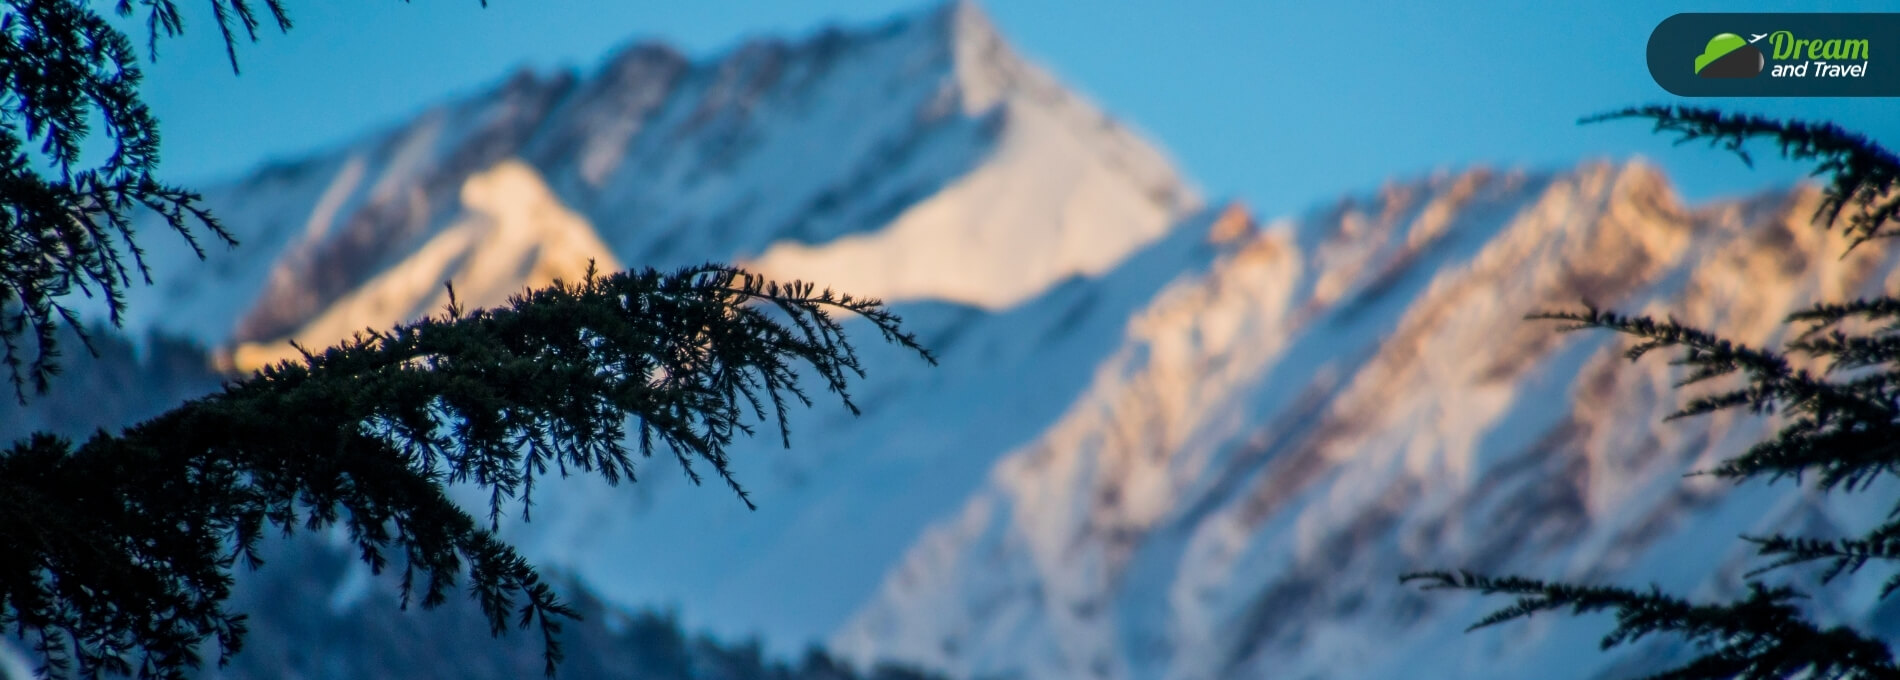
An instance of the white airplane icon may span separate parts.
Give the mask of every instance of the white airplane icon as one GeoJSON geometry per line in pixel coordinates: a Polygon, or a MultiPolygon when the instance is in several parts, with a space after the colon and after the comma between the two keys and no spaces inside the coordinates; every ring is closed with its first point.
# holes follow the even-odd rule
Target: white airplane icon
{"type": "Polygon", "coordinates": [[[1748,42],[1752,44],[1753,43],[1758,41],[1767,36],[1769,34],[1752,34],[1748,42]]]}

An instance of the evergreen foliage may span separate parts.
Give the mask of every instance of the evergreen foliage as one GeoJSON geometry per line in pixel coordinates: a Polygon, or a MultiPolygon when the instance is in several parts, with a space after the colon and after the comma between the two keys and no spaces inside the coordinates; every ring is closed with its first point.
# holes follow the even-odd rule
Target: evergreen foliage
{"type": "Polygon", "coordinates": [[[540,628],[549,674],[562,655],[555,636],[573,612],[494,531],[512,503],[527,521],[536,481],[547,474],[595,473],[610,482],[635,479],[634,449],[644,458],[662,450],[675,456],[695,482],[714,475],[751,506],[729,463],[728,446],[760,421],[774,420],[784,438],[787,401],[811,404],[800,377],[815,378],[855,413],[847,382],[863,370],[834,310],[863,316],[887,339],[935,361],[879,302],[815,291],[810,284],[779,285],[733,268],[709,265],[663,274],[652,270],[597,276],[517,295],[503,308],[465,312],[452,303],[445,315],[367,334],[296,362],[286,361],[115,435],[100,431],[80,444],[45,433],[15,444],[0,462],[0,622],[31,641],[57,678],[112,673],[176,679],[200,664],[201,642],[216,640],[221,664],[242,647],[245,617],[226,608],[236,562],[260,566],[259,542],[268,528],[288,533],[342,526],[371,570],[399,569],[402,600],[434,608],[463,577],[496,635],[511,625],[540,628]],[[445,484],[474,484],[490,492],[485,522],[449,499],[445,484]]]}
{"type": "Polygon", "coordinates": [[[235,241],[201,205],[198,194],[158,182],[152,174],[159,159],[156,121],[137,94],[140,73],[135,52],[128,38],[79,0],[8,0],[5,16],[0,18],[0,116],[7,123],[0,131],[0,345],[16,397],[24,403],[29,390],[42,393],[57,369],[59,327],[82,328],[62,298],[76,292],[104,296],[116,325],[123,308],[123,291],[135,275],[147,277],[146,264],[132,238],[132,217],[138,208],[151,209],[198,249],[193,222],[228,244],[235,241]],[[84,166],[80,155],[96,114],[112,144],[109,153],[96,166],[84,166]]]}
{"type": "MultiPolygon", "coordinates": [[[[1739,374],[1742,386],[1697,396],[1669,418],[1686,418],[1734,408],[1781,416],[1784,423],[1775,435],[1703,473],[1738,481],[1757,478],[1812,480],[1818,489],[1851,493],[1871,491],[1878,480],[1900,475],[1900,299],[1891,296],[1840,303],[1822,303],[1789,316],[1800,332],[1780,350],[1756,348],[1671,321],[1607,313],[1586,302],[1583,310],[1532,313],[1531,319],[1564,321],[1564,330],[1607,329],[1638,338],[1626,354],[1633,361],[1656,349],[1681,350],[1674,363],[1687,368],[1679,388],[1739,374]],[[1826,363],[1819,372],[1797,367],[1796,355],[1826,363]]],[[[1853,679],[1900,678],[1890,647],[1880,638],[1846,625],[1824,627],[1813,623],[1795,602],[1801,595],[1791,587],[1765,584],[1758,577],[1789,566],[1820,563],[1823,584],[1874,562],[1900,559],[1900,504],[1898,500],[1884,522],[1856,538],[1832,540],[1780,535],[1745,537],[1769,563],[1749,573],[1749,593],[1732,603],[1696,604],[1662,593],[1452,571],[1413,572],[1400,577],[1429,589],[1457,589],[1515,596],[1515,603],[1474,623],[1473,630],[1553,611],[1614,612],[1616,625],[1600,642],[1605,650],[1653,635],[1672,634],[1692,643],[1697,652],[1691,660],[1648,677],[1660,679],[1767,678],[1853,679]]],[[[1696,108],[1651,106],[1586,118],[1584,122],[1632,118],[1654,119],[1657,131],[1677,133],[1678,143],[1704,141],[1749,159],[1744,143],[1757,137],[1775,140],[1786,158],[1815,162],[1815,176],[1825,178],[1824,199],[1813,220],[1827,229],[1843,221],[1851,249],[1871,239],[1892,237],[1900,211],[1900,196],[1894,190],[1900,158],[1866,138],[1830,124],[1779,121],[1696,108]]],[[[1900,570],[1895,570],[1878,597],[1887,598],[1900,586],[1900,570]]]]}
{"type": "MultiPolygon", "coordinates": [[[[662,449],[676,457],[696,484],[708,470],[752,506],[731,468],[727,447],[761,420],[775,419],[784,442],[787,402],[812,403],[802,384],[814,378],[854,411],[847,384],[863,371],[834,311],[863,316],[888,340],[932,358],[880,303],[764,281],[737,269],[711,265],[673,272],[598,274],[513,297],[505,308],[464,312],[452,300],[447,314],[381,332],[371,330],[337,347],[277,365],[113,435],[101,429],[81,442],[42,432],[0,451],[0,629],[30,642],[43,658],[43,676],[184,678],[209,640],[226,663],[244,641],[244,617],[226,607],[236,562],[258,567],[262,533],[343,527],[371,569],[400,568],[402,601],[436,607],[463,578],[494,633],[539,624],[548,674],[561,656],[554,636],[573,612],[495,532],[505,508],[517,502],[526,521],[536,480],[547,474],[591,473],[614,483],[635,478],[630,439],[643,457],[662,449]],[[471,484],[489,492],[485,523],[450,501],[445,484],[471,484]]],[[[132,229],[139,212],[154,213],[202,258],[201,235],[237,245],[196,193],[157,181],[157,122],[139,96],[141,74],[133,41],[84,0],[0,0],[0,355],[19,402],[48,391],[64,333],[97,350],[69,304],[72,295],[102,296],[114,327],[121,323],[126,287],[151,276],[132,229]],[[108,144],[88,149],[86,140],[96,129],[108,144]]],[[[282,0],[210,0],[210,13],[236,72],[239,35],[255,41],[266,20],[287,31],[291,23],[282,0]]],[[[118,16],[144,15],[150,58],[160,37],[182,33],[186,18],[173,0],[115,0],[118,16]]]]}
{"type": "MultiPolygon", "coordinates": [[[[0,356],[19,402],[45,390],[58,369],[60,327],[74,329],[90,350],[90,338],[66,301],[73,294],[104,298],[112,325],[120,325],[126,288],[137,280],[150,284],[149,268],[134,238],[133,219],[140,211],[155,213],[203,258],[202,235],[232,247],[238,242],[203,205],[201,194],[156,179],[160,139],[156,119],[138,94],[142,74],[133,40],[93,8],[89,0],[0,0],[0,183],[0,356]],[[108,142],[91,151],[99,161],[86,163],[86,139],[97,130],[108,142]]],[[[240,35],[254,42],[266,17],[282,31],[292,26],[283,0],[209,0],[209,12],[223,39],[234,72],[240,35]]],[[[143,12],[147,53],[156,60],[159,37],[182,34],[187,17],[174,0],[113,0],[115,14],[129,18],[143,12]]]]}

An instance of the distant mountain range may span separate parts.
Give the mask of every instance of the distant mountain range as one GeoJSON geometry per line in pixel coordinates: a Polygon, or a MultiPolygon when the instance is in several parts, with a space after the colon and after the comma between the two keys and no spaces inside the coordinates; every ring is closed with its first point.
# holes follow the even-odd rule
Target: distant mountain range
{"type": "MultiPolygon", "coordinates": [[[[506,525],[506,537],[613,608],[676,607],[683,625],[734,640],[758,633],[780,657],[818,641],[858,665],[897,660],[961,678],[1595,678],[1663,663],[1682,651],[1660,641],[1615,655],[1595,650],[1603,619],[1556,619],[1465,634],[1492,601],[1421,593],[1396,583],[1400,571],[1445,566],[1664,587],[1705,597],[1735,592],[1750,560],[1736,534],[1797,525],[1823,535],[1877,514],[1796,490],[1682,477],[1761,438],[1773,421],[1737,414],[1662,423],[1684,397],[1666,360],[1623,361],[1621,340],[1522,321],[1525,313],[1581,302],[1668,315],[1756,343],[1779,339],[1784,314],[1814,300],[1858,297],[1900,287],[1892,250],[1868,245],[1843,260],[1840,235],[1808,225],[1818,195],[1808,187],[1685,206],[1660,171],[1636,159],[1547,170],[1472,169],[1398,180],[1282,218],[1262,221],[1237,202],[1204,199],[1158,149],[1015,53],[973,3],[953,1],[865,27],[832,28],[795,39],[760,38],[704,60],[649,42],[626,47],[590,74],[527,72],[320,155],[271,165],[207,195],[244,245],[200,263],[167,233],[145,238],[159,281],[134,293],[128,330],[189,338],[226,367],[249,368],[286,355],[289,339],[319,345],[439,309],[445,279],[473,306],[599,265],[675,267],[714,259],[892,300],[943,362],[937,369],[867,344],[861,418],[824,406],[794,415],[790,451],[770,437],[746,444],[737,467],[762,509],[750,513],[724,490],[689,486],[659,458],[632,488],[573,479],[541,497],[533,523],[506,525]]],[[[323,597],[324,608],[259,606],[262,632],[384,611],[375,579],[306,544],[266,568],[323,597]]],[[[429,636],[428,650],[489,644],[454,611],[388,619],[389,635],[429,636]]],[[[1869,575],[1818,593],[1820,612],[1900,632],[1900,612],[1865,606],[1869,575]]],[[[309,647],[301,677],[357,677],[369,671],[342,636],[309,647]]],[[[208,383],[183,369],[141,382],[146,400],[114,414],[147,414],[208,383]]],[[[69,422],[44,404],[7,421],[8,432],[69,422]]],[[[430,678],[434,666],[411,659],[390,674],[430,678]]]]}

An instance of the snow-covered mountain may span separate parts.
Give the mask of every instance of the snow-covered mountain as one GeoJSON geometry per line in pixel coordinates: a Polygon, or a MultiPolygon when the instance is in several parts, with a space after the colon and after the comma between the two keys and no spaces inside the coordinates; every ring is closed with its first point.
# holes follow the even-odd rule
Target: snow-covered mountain
{"type": "Polygon", "coordinates": [[[520,72],[494,88],[430,108],[412,120],[316,157],[277,164],[207,195],[243,243],[238,250],[213,252],[207,266],[186,266],[186,245],[176,238],[152,238],[157,260],[182,263],[161,271],[159,284],[132,299],[136,325],[152,325],[237,347],[240,364],[275,355],[288,339],[327,343],[338,330],[392,322],[431,307],[445,278],[468,290],[497,291],[467,302],[493,305],[521,285],[580,271],[589,252],[662,269],[712,260],[737,261],[773,276],[819,278],[841,289],[889,300],[936,299],[998,309],[1019,303],[1068,276],[1103,272],[1198,206],[1199,198],[1158,151],[1009,49],[976,6],[958,2],[934,7],[859,30],[830,29],[796,41],[758,38],[712,59],[693,61],[662,44],[640,43],[619,51],[591,74],[520,72]],[[510,261],[524,257],[559,258],[561,266],[466,270],[460,260],[510,261]],[[555,231],[570,252],[538,254],[519,249],[555,231]]]}
{"type": "MultiPolygon", "coordinates": [[[[722,489],[685,485],[662,458],[630,488],[580,478],[543,488],[532,524],[508,524],[506,534],[541,564],[573,574],[620,606],[676,605],[688,627],[763,637],[780,652],[820,639],[861,663],[894,658],[963,676],[1057,678],[1582,678],[1669,658],[1667,645],[1604,656],[1593,645],[1603,621],[1551,619],[1467,636],[1463,631],[1491,602],[1400,587],[1399,572],[1448,566],[1662,586],[1709,596],[1728,592],[1747,563],[1735,534],[1796,523],[1822,532],[1862,517],[1844,500],[1681,477],[1765,434],[1767,421],[1736,415],[1662,423],[1682,398],[1666,361],[1623,362],[1619,340],[1522,321],[1524,313],[1588,300],[1622,310],[1667,313],[1754,342],[1775,340],[1783,314],[1812,300],[1852,297],[1900,286],[1892,253],[1869,244],[1842,260],[1839,236],[1807,225],[1816,197],[1810,188],[1683,206],[1659,170],[1637,160],[1544,171],[1467,170],[1405,180],[1264,224],[1237,202],[1204,202],[1159,151],[1016,54],[972,3],[950,2],[867,27],[827,29],[796,40],[760,38],[702,60],[650,42],[627,47],[589,74],[526,72],[325,154],[275,165],[207,193],[244,245],[199,264],[168,234],[146,238],[160,281],[133,296],[131,326],[191,335],[242,368],[285,356],[291,338],[316,346],[439,308],[448,279],[466,304],[484,305],[587,266],[674,266],[716,259],[892,300],[942,361],[937,369],[867,341],[861,418],[827,405],[794,414],[789,452],[768,436],[737,451],[737,471],[762,509],[751,513],[722,489]]],[[[363,573],[332,585],[331,608],[345,612],[374,590],[363,573]]],[[[1856,609],[1828,595],[1818,601],[1827,615],[1894,619],[1894,613],[1856,609]]]]}
{"type": "MultiPolygon", "coordinates": [[[[1638,162],[1535,175],[1477,171],[1388,186],[1371,198],[1342,202],[1260,235],[1204,272],[1180,275],[1129,319],[1120,344],[1058,420],[1002,459],[961,510],[928,530],[833,642],[858,658],[901,658],[962,675],[1127,678],[1312,677],[1399,678],[1590,677],[1616,659],[1593,649],[1604,620],[1551,620],[1465,635],[1486,603],[1455,595],[1428,597],[1395,583],[1399,572],[1425,568],[1457,568],[1665,587],[1706,596],[1736,593],[1746,552],[1735,536],[1798,523],[1822,534],[1881,515],[1774,487],[1683,478],[1767,435],[1766,420],[1734,414],[1663,424],[1686,397],[1671,387],[1682,373],[1659,358],[1631,366],[1614,336],[1557,334],[1550,323],[1525,323],[1526,312],[1593,302],[1677,318],[1759,344],[1776,338],[1784,314],[1819,299],[1851,299],[1900,285],[1892,254],[1871,250],[1840,260],[1845,240],[1808,224],[1817,196],[1805,190],[1693,208],[1680,205],[1657,169],[1638,162]]],[[[1875,616],[1823,597],[1828,616],[1875,616]]]]}
{"type": "Polygon", "coordinates": [[[1035,433],[1083,384],[1096,356],[1106,352],[1125,310],[1179,265],[1155,264],[1118,305],[1089,313],[1090,332],[1050,333],[1040,354],[1017,334],[1067,323],[1046,310],[1075,307],[1065,319],[1077,322],[1100,295],[1074,281],[1108,272],[1185,220],[1205,220],[1199,197],[1159,151],[1010,49],[976,5],[952,1],[866,27],[827,29],[799,39],[758,38],[708,59],[692,60],[659,43],[635,44],[610,57],[592,74],[519,72],[496,87],[427,109],[419,117],[311,158],[278,163],[206,194],[242,245],[197,264],[181,241],[163,233],[144,240],[157,266],[157,285],[133,291],[129,326],[186,335],[218,349],[222,360],[243,369],[294,355],[290,339],[314,347],[441,308],[450,279],[465,305],[493,305],[521,287],[574,276],[588,264],[669,267],[717,260],[909,304],[909,318],[940,350],[957,341],[981,350],[935,371],[896,353],[867,356],[876,379],[859,391],[872,413],[859,419],[820,409],[794,420],[794,452],[762,439],[746,480],[768,511],[747,514],[734,498],[655,473],[631,490],[575,484],[537,511],[535,525],[512,535],[544,562],[575,567],[607,595],[629,602],[680,602],[688,621],[737,634],[759,631],[794,648],[839,626],[918,531],[962,500],[998,453],[1035,433]],[[1044,376],[1039,386],[1013,390],[1007,366],[1044,376]],[[872,517],[852,532],[839,532],[840,512],[872,517]],[[786,589],[787,577],[825,586],[786,589]],[[640,558],[657,545],[674,558],[640,558]],[[963,394],[948,407],[932,395],[963,394]]]}

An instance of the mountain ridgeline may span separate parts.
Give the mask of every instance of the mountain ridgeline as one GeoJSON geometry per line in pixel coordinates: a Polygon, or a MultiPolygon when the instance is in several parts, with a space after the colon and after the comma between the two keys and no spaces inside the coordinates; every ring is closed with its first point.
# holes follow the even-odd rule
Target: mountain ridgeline
{"type": "MultiPolygon", "coordinates": [[[[200,262],[160,235],[146,241],[158,283],[133,291],[129,332],[178,339],[109,346],[103,369],[74,369],[69,388],[132,374],[151,402],[85,414],[53,400],[5,415],[7,433],[50,427],[72,433],[138,416],[216,383],[187,345],[224,369],[246,370],[349,335],[440,309],[450,280],[465,304],[483,307],[588,266],[665,268],[713,260],[890,300],[941,362],[934,370],[867,345],[859,417],[825,406],[792,413],[793,449],[770,437],[737,445],[733,466],[761,510],[691,483],[660,457],[629,487],[576,478],[539,494],[532,523],[504,520],[503,535],[567,585],[590,616],[567,639],[571,677],[824,677],[895,662],[958,678],[1619,678],[1683,656],[1664,639],[1605,655],[1580,643],[1608,627],[1587,617],[1465,633],[1490,603],[1396,586],[1401,571],[1457,566],[1731,597],[1754,562],[1735,535],[1795,527],[1812,536],[1843,535],[1881,509],[1796,488],[1686,477],[1773,431],[1775,418],[1736,413],[1664,422],[1682,402],[1679,366],[1624,360],[1625,341],[1524,321],[1527,313],[1579,304],[1667,316],[1755,344],[1781,340],[1785,314],[1815,301],[1850,299],[1900,288],[1893,250],[1871,242],[1842,259],[1844,237],[1809,224],[1820,194],[1807,186],[1690,205],[1645,161],[1592,161],[1553,170],[1466,168],[1401,179],[1279,219],[1261,220],[1238,202],[1206,201],[1159,150],[1015,53],[975,5],[953,1],[866,27],[828,28],[797,39],[759,38],[701,60],[652,42],[625,47],[588,74],[526,72],[334,149],[265,167],[206,194],[243,245],[200,262]],[[620,614],[650,607],[672,609],[674,617],[620,614]]],[[[536,672],[532,635],[494,642],[467,607],[396,613],[388,584],[321,541],[280,544],[268,568],[243,581],[255,636],[226,677],[513,677],[536,672]]],[[[1863,604],[1871,576],[1842,578],[1806,604],[1822,617],[1900,633],[1900,611],[1863,604]]]]}

